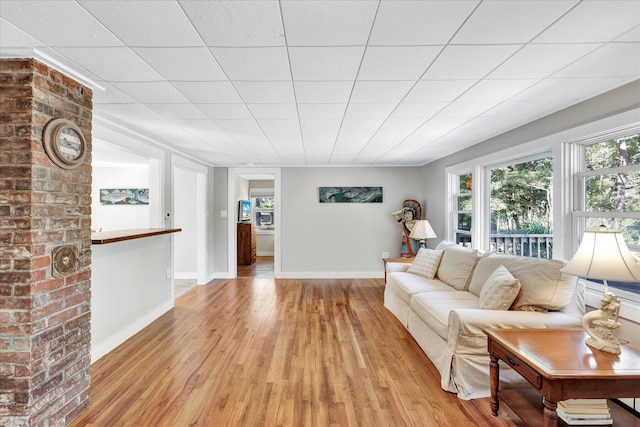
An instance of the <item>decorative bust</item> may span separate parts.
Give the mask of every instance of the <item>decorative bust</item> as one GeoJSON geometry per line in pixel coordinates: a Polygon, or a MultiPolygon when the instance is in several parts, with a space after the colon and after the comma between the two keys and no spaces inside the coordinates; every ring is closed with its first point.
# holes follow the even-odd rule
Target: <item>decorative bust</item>
{"type": "Polygon", "coordinates": [[[415,200],[405,200],[403,203],[403,209],[391,213],[397,221],[401,225],[403,234],[402,235],[400,256],[409,258],[414,257],[419,249],[419,243],[409,237],[416,220],[421,219],[422,212],[420,203],[415,200]]]}

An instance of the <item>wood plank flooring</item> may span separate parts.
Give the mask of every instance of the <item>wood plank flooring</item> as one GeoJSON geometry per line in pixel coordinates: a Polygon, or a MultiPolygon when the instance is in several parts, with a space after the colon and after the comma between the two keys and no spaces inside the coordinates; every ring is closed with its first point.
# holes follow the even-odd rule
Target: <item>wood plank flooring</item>
{"type": "Polygon", "coordinates": [[[280,280],[257,278],[239,278],[234,280],[218,280],[191,290],[177,300],[175,308],[91,366],[91,407],[72,425],[77,426],[284,426],[514,426],[504,415],[497,419],[491,418],[488,399],[461,401],[454,395],[441,390],[437,371],[397,320],[383,306],[383,279],[333,280],[280,280]]]}

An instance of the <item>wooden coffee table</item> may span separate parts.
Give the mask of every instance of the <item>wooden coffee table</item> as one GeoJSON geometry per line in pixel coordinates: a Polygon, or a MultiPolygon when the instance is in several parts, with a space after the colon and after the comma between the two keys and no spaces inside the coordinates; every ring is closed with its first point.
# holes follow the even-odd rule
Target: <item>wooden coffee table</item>
{"type": "MultiPolygon", "coordinates": [[[[640,348],[628,344],[621,346],[622,354],[616,355],[593,349],[585,344],[587,334],[581,329],[488,329],[484,331],[488,336],[488,349],[490,354],[491,410],[493,416],[498,417],[499,399],[505,392],[499,392],[499,369],[498,360],[504,361],[528,381],[543,396],[543,425],[547,427],[559,425],[556,411],[557,403],[562,400],[580,398],[613,398],[638,397],[640,390],[640,348]]],[[[531,408],[527,408],[526,399],[518,400],[521,412],[527,417],[533,414],[531,408]]],[[[521,414],[517,414],[529,425],[541,425],[541,420],[525,420],[521,414]]],[[[513,390],[508,390],[510,394],[517,393],[513,390]]]]}

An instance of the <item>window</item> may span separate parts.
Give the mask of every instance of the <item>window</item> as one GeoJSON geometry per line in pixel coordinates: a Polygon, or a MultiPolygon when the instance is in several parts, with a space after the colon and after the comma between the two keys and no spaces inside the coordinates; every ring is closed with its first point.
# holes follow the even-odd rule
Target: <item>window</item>
{"type": "Polygon", "coordinates": [[[472,205],[472,174],[468,173],[455,176],[457,192],[453,196],[455,200],[454,204],[453,219],[452,223],[455,230],[455,242],[460,245],[471,247],[472,205]]]}
{"type": "MultiPolygon", "coordinates": [[[[626,135],[577,143],[576,155],[579,159],[580,166],[575,179],[577,194],[576,207],[573,213],[575,236],[581,236],[584,230],[596,230],[601,223],[611,230],[621,231],[629,248],[636,256],[640,256],[640,135],[636,132],[628,132],[626,135]]],[[[610,287],[616,287],[640,295],[637,286],[624,283],[609,282],[610,287]]]]}
{"type": "Polygon", "coordinates": [[[490,250],[509,254],[543,258],[552,258],[553,241],[552,228],[552,201],[551,186],[553,164],[551,155],[497,167],[490,169],[490,250]]]}
{"type": "Polygon", "coordinates": [[[254,222],[256,226],[256,231],[266,231],[270,232],[274,231],[274,196],[266,196],[264,197],[257,197],[253,198],[254,214],[254,222]]]}

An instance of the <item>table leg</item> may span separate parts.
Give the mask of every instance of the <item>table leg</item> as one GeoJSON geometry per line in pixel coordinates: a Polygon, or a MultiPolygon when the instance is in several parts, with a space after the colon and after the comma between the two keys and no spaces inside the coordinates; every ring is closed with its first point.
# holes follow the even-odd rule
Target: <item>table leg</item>
{"type": "Polygon", "coordinates": [[[558,427],[558,418],[556,410],[557,406],[557,402],[552,402],[548,400],[543,398],[544,408],[543,412],[544,416],[544,427],[558,427]]]}
{"type": "Polygon", "coordinates": [[[496,356],[490,355],[490,379],[491,395],[490,399],[491,415],[494,417],[498,417],[499,403],[498,393],[499,383],[499,368],[498,359],[496,356]]]}

